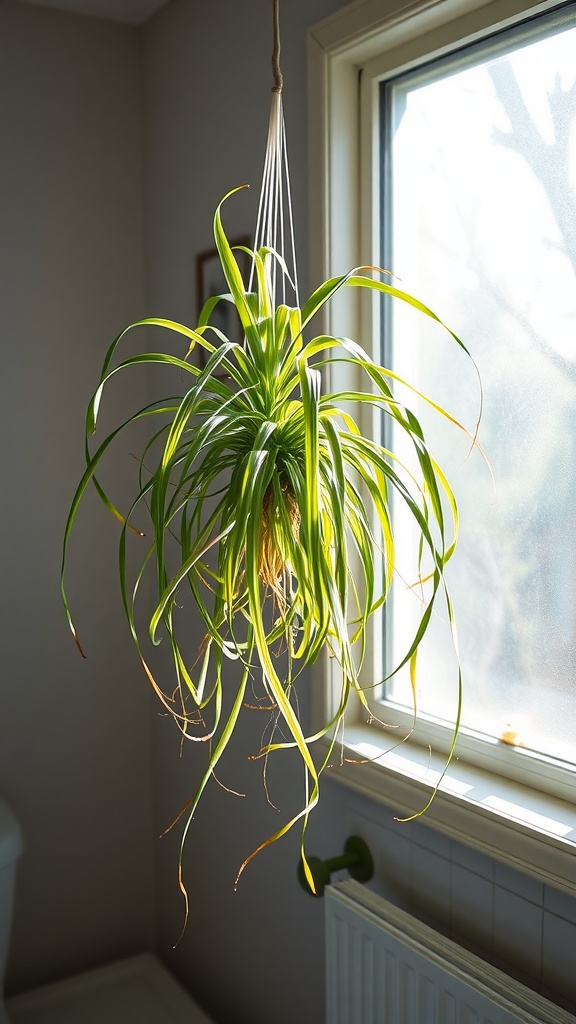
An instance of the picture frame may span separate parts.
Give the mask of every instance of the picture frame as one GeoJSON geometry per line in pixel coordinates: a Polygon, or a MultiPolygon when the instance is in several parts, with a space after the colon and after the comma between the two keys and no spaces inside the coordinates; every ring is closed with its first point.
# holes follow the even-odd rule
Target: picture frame
{"type": "MultiPolygon", "coordinates": [[[[199,318],[202,308],[209,297],[229,292],[223,273],[218,251],[215,247],[201,252],[196,256],[196,278],[197,316],[199,318]]],[[[243,341],[243,333],[240,320],[235,308],[231,303],[219,302],[213,311],[210,322],[231,340],[243,341]]],[[[250,269],[250,259],[247,253],[240,251],[235,254],[243,280],[247,285],[247,279],[250,269]]],[[[249,235],[243,235],[230,240],[231,249],[242,245],[251,249],[252,242],[249,235]]],[[[200,366],[205,366],[207,359],[206,350],[200,348],[199,353],[200,366]]],[[[210,340],[217,342],[218,338],[214,334],[210,340]]]]}

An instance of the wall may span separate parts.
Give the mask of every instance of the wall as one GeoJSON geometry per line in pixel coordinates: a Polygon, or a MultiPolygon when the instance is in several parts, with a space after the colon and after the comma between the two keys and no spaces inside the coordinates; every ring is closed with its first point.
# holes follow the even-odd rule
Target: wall
{"type": "MultiPolygon", "coordinates": [[[[7,983],[12,993],[151,945],[153,916],[150,793],[150,710],[148,694],[126,634],[114,575],[117,526],[97,502],[89,499],[73,544],[69,581],[73,610],[89,658],[82,661],[69,634],[59,596],[60,551],[67,510],[83,467],[84,411],[107,347],[117,330],[143,311],[143,240],[142,135],[139,34],[136,30],[4,0],[0,5],[0,291],[2,498],[0,505],[1,585],[0,788],[22,821],[27,851],[20,864],[14,936],[7,983]]],[[[133,461],[126,449],[119,452],[106,479],[122,499],[123,480],[133,461]]],[[[130,403],[144,403],[145,376],[123,391],[130,403]]]]}
{"type": "MultiPolygon", "coordinates": [[[[180,825],[158,841],[189,795],[205,759],[203,749],[181,748],[173,725],[154,710],[151,750],[147,691],[126,636],[114,578],[115,524],[91,501],[83,514],[72,550],[69,595],[89,660],[82,662],[67,632],[58,597],[59,547],[67,507],[82,465],[81,421],[105,345],[118,327],[141,314],[143,303],[143,202],[146,228],[147,311],[189,321],[195,312],[194,255],[211,244],[211,212],[225,191],[248,180],[254,188],[228,202],[223,218],[231,235],[252,230],[264,148],[270,84],[270,0],[213,0],[208,4],[174,0],[140,32],[4,0],[0,5],[0,95],[10,99],[0,105],[0,267],[2,466],[2,674],[0,678],[0,787],[22,819],[28,849],[20,868],[9,989],[16,991],[154,944],[153,855],[158,899],[157,938],[163,959],[221,1024],[323,1020],[323,905],[302,893],[295,882],[299,836],[292,834],[249,864],[234,893],[234,878],[245,856],[300,805],[301,773],[287,755],[270,766],[269,791],[280,813],[266,802],[259,763],[246,758],[259,748],[263,723],[257,713],[244,714],[240,747],[223,762],[190,829],[183,865],[191,903],[187,931],[174,950],[184,916],[176,878],[180,825]],[[141,149],[140,41],[144,46],[145,151],[141,149]],[[222,787],[233,785],[247,795],[239,798],[222,787]]],[[[309,830],[309,853],[334,856],[352,831],[367,838],[376,858],[375,888],[560,1001],[576,1001],[576,905],[561,894],[444,839],[419,822],[401,826],[388,811],[329,779],[309,830]]],[[[283,4],[283,70],[301,276],[307,273],[305,28],[340,6],[338,0],[292,0],[283,4]]],[[[132,461],[129,444],[119,449],[106,479],[122,497],[132,461]]],[[[123,400],[144,402],[145,380],[112,391],[111,419],[123,400]]],[[[157,373],[149,381],[155,393],[166,384],[157,373]]],[[[300,697],[306,711],[306,680],[300,697]]]]}
{"type": "MultiPolygon", "coordinates": [[[[299,806],[301,777],[287,756],[271,773],[270,792],[281,813],[267,806],[258,764],[245,757],[259,748],[263,724],[256,713],[245,712],[240,747],[222,764],[218,780],[247,794],[239,799],[213,782],[189,830],[183,865],[191,906],[187,931],[174,950],[184,917],[176,876],[180,829],[178,825],[158,846],[159,939],[164,960],[221,1024],[255,1024],[323,1020],[323,905],[300,891],[295,880],[299,837],[293,834],[263,852],[247,868],[235,893],[232,889],[237,870],[248,853],[299,806]]],[[[217,0],[200,8],[186,0],[174,0],[145,27],[147,198],[146,202],[148,295],[151,310],[189,320],[196,306],[193,285],[194,254],[210,245],[212,211],[224,192],[245,181],[259,186],[269,103],[270,0],[217,0]]],[[[390,898],[566,1006],[576,1002],[576,903],[559,893],[446,839],[420,822],[400,824],[393,821],[394,810],[373,804],[328,778],[320,807],[311,818],[307,850],[324,857],[339,853],[347,836],[355,832],[369,840],[378,866],[373,885],[390,898]]],[[[341,6],[336,0],[293,0],[282,5],[282,68],[301,275],[306,282],[307,258],[305,34],[307,27],[341,6]]],[[[154,774],[158,831],[172,820],[191,793],[205,758],[198,749],[180,751],[176,732],[167,720],[159,720],[155,735],[154,774]]],[[[227,203],[223,222],[233,236],[253,229],[256,196],[243,194],[227,203]]],[[[307,702],[304,682],[300,700],[307,702]]]]}

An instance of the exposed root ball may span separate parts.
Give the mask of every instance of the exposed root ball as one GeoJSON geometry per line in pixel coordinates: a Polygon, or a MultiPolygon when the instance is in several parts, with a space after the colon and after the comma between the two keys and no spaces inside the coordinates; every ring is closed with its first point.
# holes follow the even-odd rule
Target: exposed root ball
{"type": "Polygon", "coordinates": [[[271,483],[265,492],[262,509],[259,564],[259,575],[262,582],[276,597],[282,609],[286,604],[285,587],[292,570],[289,552],[291,542],[298,540],[301,517],[297,501],[287,481],[281,481],[281,489],[284,509],[282,513],[275,496],[273,487],[271,483]],[[290,526],[291,538],[286,533],[287,522],[290,526]]]}

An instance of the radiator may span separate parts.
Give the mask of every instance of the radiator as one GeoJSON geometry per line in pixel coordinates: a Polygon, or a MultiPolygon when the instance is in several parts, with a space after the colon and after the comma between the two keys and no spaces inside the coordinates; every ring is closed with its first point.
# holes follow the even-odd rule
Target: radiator
{"type": "Polygon", "coordinates": [[[346,881],[326,888],[327,1024],[576,1024],[576,1018],[451,941],[354,881],[346,881]]]}

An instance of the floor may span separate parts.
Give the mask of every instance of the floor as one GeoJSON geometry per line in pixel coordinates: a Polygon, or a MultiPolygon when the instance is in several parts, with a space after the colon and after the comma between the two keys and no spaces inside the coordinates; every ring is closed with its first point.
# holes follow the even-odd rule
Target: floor
{"type": "Polygon", "coordinates": [[[150,954],[143,954],[7,1000],[8,1014],[12,1024],[213,1024],[156,958],[150,954]]]}

